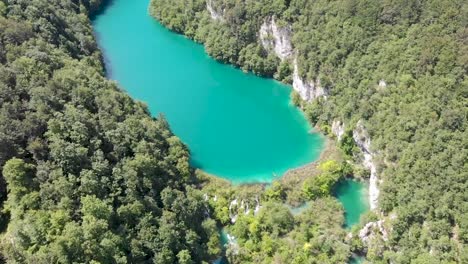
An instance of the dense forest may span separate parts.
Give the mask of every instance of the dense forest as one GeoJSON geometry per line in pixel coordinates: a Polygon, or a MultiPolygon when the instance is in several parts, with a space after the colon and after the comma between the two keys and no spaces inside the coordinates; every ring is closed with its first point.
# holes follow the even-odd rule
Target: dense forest
{"type": "Polygon", "coordinates": [[[463,0],[287,0],[152,0],[150,13],[169,28],[204,44],[209,55],[220,61],[233,64],[245,70],[291,83],[296,61],[299,76],[306,80],[312,80],[327,91],[327,97],[300,103],[311,122],[327,132],[336,119],[345,124],[345,132],[342,141],[343,149],[357,161],[361,155],[352,138],[352,132],[358,122],[366,128],[371,140],[380,182],[380,193],[376,218],[385,220],[389,233],[388,237],[378,237],[368,245],[359,245],[372,263],[468,263],[468,135],[467,126],[468,102],[468,3],[463,0]],[[294,53],[283,59],[262,43],[260,32],[263,24],[274,19],[278,26],[291,32],[291,41],[294,53]]]}
{"type": "Polygon", "coordinates": [[[362,218],[361,224],[350,230],[343,229],[343,208],[332,195],[334,183],[353,173],[365,178],[369,173],[341,159],[324,161],[317,166],[317,174],[296,185],[278,181],[268,186],[234,186],[224,181],[197,173],[189,166],[189,151],[171,131],[163,116],[152,118],[146,106],[133,100],[114,83],[106,79],[101,53],[93,35],[90,19],[102,7],[104,0],[0,0],[0,263],[209,263],[224,254],[231,263],[346,263],[353,253],[365,254],[370,263],[468,263],[468,134],[467,130],[468,100],[468,4],[462,0],[151,0],[150,13],[169,28],[204,44],[208,53],[215,58],[263,76],[273,77],[286,83],[292,83],[296,61],[300,78],[314,81],[327,91],[327,96],[304,102],[296,95],[293,100],[302,107],[310,121],[326,133],[331,132],[332,123],[338,120],[346,125],[339,144],[347,160],[359,164],[363,158],[352,135],[357,123],[364,124],[370,137],[380,180],[378,209],[362,218]],[[260,38],[262,25],[274,20],[279,28],[289,31],[294,52],[283,57],[264,45],[260,38]],[[358,237],[360,228],[380,220],[388,234],[378,233],[367,244],[358,237]],[[219,232],[221,225],[235,238],[224,253],[219,232]],[[293,213],[290,205],[306,201],[309,206],[302,213],[293,213]]]}
{"type": "Polygon", "coordinates": [[[189,165],[188,149],[172,134],[164,117],[152,118],[144,105],[133,100],[118,88],[116,84],[105,79],[101,55],[95,42],[89,18],[90,12],[98,10],[99,1],[57,0],[1,0],[0,5],[0,169],[1,219],[0,262],[17,263],[197,263],[214,260],[221,250],[216,222],[209,218],[208,208],[200,191],[195,188],[197,184],[193,169],[189,165]]]}

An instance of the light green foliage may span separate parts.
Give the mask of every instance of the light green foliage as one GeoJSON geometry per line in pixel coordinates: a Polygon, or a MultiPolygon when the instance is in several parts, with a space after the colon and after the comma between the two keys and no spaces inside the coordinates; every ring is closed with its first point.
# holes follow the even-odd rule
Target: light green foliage
{"type": "Polygon", "coordinates": [[[322,197],[331,195],[332,189],[335,184],[339,181],[344,174],[343,170],[348,168],[341,165],[337,162],[333,160],[322,162],[318,167],[321,171],[319,175],[311,177],[304,181],[302,188],[304,194],[307,199],[313,200],[322,197]]]}
{"type": "Polygon", "coordinates": [[[0,16],[4,16],[6,13],[6,6],[4,2],[0,1],[0,16]]]}
{"type": "Polygon", "coordinates": [[[280,182],[276,181],[274,181],[264,192],[263,194],[265,198],[265,200],[272,201],[283,201],[285,197],[285,193],[283,187],[280,182]]]}
{"type": "Polygon", "coordinates": [[[25,163],[22,159],[14,158],[7,161],[3,167],[2,174],[7,184],[7,188],[12,197],[12,202],[17,203],[22,196],[32,191],[33,185],[34,169],[34,165],[25,163]]]}

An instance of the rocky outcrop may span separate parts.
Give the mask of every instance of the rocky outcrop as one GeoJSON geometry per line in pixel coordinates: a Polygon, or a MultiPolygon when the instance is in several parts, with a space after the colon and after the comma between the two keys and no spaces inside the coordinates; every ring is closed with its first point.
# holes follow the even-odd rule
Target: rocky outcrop
{"type": "MultiPolygon", "coordinates": [[[[291,43],[292,30],[290,25],[286,26],[279,26],[274,17],[268,17],[261,26],[259,34],[259,40],[263,47],[268,51],[272,52],[283,61],[287,60],[291,61],[295,53],[291,43]]],[[[327,90],[320,86],[320,80],[310,81],[306,80],[300,76],[298,66],[297,60],[295,57],[292,61],[294,70],[293,73],[293,89],[298,92],[302,99],[306,101],[310,101],[319,97],[325,97],[329,94],[327,90]]]]}
{"type": "Polygon", "coordinates": [[[331,128],[332,132],[336,137],[338,141],[342,141],[341,140],[344,134],[345,130],[344,123],[338,120],[334,120],[332,123],[332,127],[331,128]]]}
{"type": "Polygon", "coordinates": [[[367,223],[359,232],[359,237],[362,242],[367,245],[371,242],[372,239],[378,235],[380,237],[385,241],[389,240],[388,239],[388,233],[384,226],[384,220],[379,220],[379,221],[367,223]]]}
{"type": "Polygon", "coordinates": [[[298,92],[302,99],[306,101],[310,101],[319,97],[323,97],[326,99],[328,92],[326,89],[320,86],[320,82],[318,79],[314,82],[312,81],[308,81],[302,78],[299,74],[299,70],[298,65],[296,57],[293,62],[294,71],[293,72],[293,86],[294,90],[298,92]]]}
{"type": "Polygon", "coordinates": [[[381,87],[382,89],[387,87],[387,85],[386,81],[382,79],[383,80],[380,80],[378,85],[380,89],[381,87]]]}
{"type": "Polygon", "coordinates": [[[369,201],[371,210],[375,210],[378,205],[378,200],[379,192],[378,183],[379,185],[377,174],[377,170],[373,160],[375,153],[372,152],[370,147],[371,143],[370,138],[366,129],[363,124],[362,119],[357,123],[356,128],[353,132],[353,138],[356,144],[360,149],[364,156],[363,163],[364,167],[370,171],[369,188],[369,201]]]}
{"type": "Polygon", "coordinates": [[[234,199],[234,200],[230,202],[229,207],[229,214],[231,221],[231,223],[235,223],[237,219],[238,215],[237,210],[237,206],[238,204],[237,199],[234,199]]]}
{"type": "MultiPolygon", "coordinates": [[[[235,199],[230,202],[229,207],[229,214],[231,221],[231,223],[235,223],[238,219],[239,213],[242,213],[246,215],[250,213],[253,201],[251,200],[246,200],[248,201],[241,200],[239,203],[237,199],[235,199]]],[[[253,212],[255,216],[259,211],[261,209],[261,205],[257,196],[255,199],[255,206],[253,212]]]]}
{"type": "Polygon", "coordinates": [[[368,248],[374,244],[372,240],[379,239],[384,241],[388,241],[390,232],[392,233],[391,222],[397,218],[397,214],[393,213],[389,215],[389,216],[377,221],[367,223],[361,230],[359,230],[358,236],[365,246],[368,248]]]}
{"type": "Polygon", "coordinates": [[[213,8],[212,0],[207,0],[206,5],[208,12],[209,12],[212,19],[215,20],[223,21],[223,14],[219,13],[221,12],[216,11],[214,7],[213,8]]]}
{"type": "MultiPolygon", "coordinates": [[[[283,61],[293,58],[294,51],[291,42],[292,31],[290,26],[284,26],[282,27],[277,24],[274,17],[270,17],[265,20],[260,29],[259,36],[260,42],[265,49],[273,53],[283,61]]],[[[298,67],[297,60],[296,57],[293,61],[294,72],[293,73],[293,87],[295,91],[297,91],[303,100],[309,101],[318,97],[327,95],[326,90],[321,87],[319,81],[314,82],[305,80],[300,77],[298,67]]]]}
{"type": "Polygon", "coordinates": [[[281,27],[277,25],[274,16],[265,20],[260,29],[259,36],[260,41],[262,45],[266,50],[270,50],[274,52],[282,61],[290,57],[293,53],[291,42],[291,31],[290,26],[281,27]]]}
{"type": "Polygon", "coordinates": [[[254,215],[257,215],[261,208],[261,207],[258,197],[256,197],[256,205],[254,211],[254,215]]]}

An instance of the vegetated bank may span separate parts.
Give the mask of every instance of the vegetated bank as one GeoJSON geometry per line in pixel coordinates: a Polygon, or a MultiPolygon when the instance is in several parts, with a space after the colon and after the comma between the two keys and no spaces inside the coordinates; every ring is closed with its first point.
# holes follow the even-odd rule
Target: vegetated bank
{"type": "Polygon", "coordinates": [[[376,213],[354,237],[360,236],[354,245],[367,253],[367,258],[374,263],[413,263],[468,262],[466,245],[468,241],[467,182],[468,133],[466,129],[468,84],[466,79],[468,62],[467,27],[467,1],[324,1],[287,0],[271,1],[202,0],[186,1],[153,0],[150,9],[151,14],[168,27],[204,44],[208,53],[216,59],[239,66],[243,69],[291,83],[296,91],[295,101],[300,104],[311,121],[323,130],[335,134],[345,152],[364,165],[363,174],[370,177],[371,206],[376,213]]]}

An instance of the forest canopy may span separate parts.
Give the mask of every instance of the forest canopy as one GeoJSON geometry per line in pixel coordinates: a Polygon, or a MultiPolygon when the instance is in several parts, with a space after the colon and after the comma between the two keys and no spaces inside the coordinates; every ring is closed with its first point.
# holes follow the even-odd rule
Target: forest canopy
{"type": "MultiPolygon", "coordinates": [[[[306,114],[313,123],[322,128],[330,127],[337,120],[345,124],[344,146],[349,155],[358,160],[361,154],[352,145],[352,132],[358,122],[365,125],[371,140],[380,182],[379,210],[382,218],[390,222],[392,231],[388,240],[374,241],[372,248],[367,248],[367,257],[374,263],[468,263],[468,159],[468,135],[467,126],[468,104],[468,26],[468,2],[461,0],[334,0],[152,0],[150,11],[152,15],[169,28],[204,44],[208,54],[223,62],[233,64],[245,70],[291,83],[295,60],[301,78],[316,81],[328,91],[327,99],[321,98],[303,104],[306,114]],[[259,38],[262,25],[273,19],[279,27],[290,29],[293,55],[282,61],[259,38]]],[[[310,188],[305,189],[312,196],[319,193],[310,188]]]]}
{"type": "Polygon", "coordinates": [[[146,106],[133,100],[112,82],[105,79],[101,54],[97,47],[88,16],[99,7],[100,1],[44,0],[25,1],[19,0],[0,1],[0,182],[1,224],[0,256],[9,263],[198,263],[215,259],[220,252],[219,234],[214,220],[207,215],[207,208],[200,191],[195,188],[196,179],[190,166],[188,149],[171,132],[163,116],[152,118],[146,106]]]}

